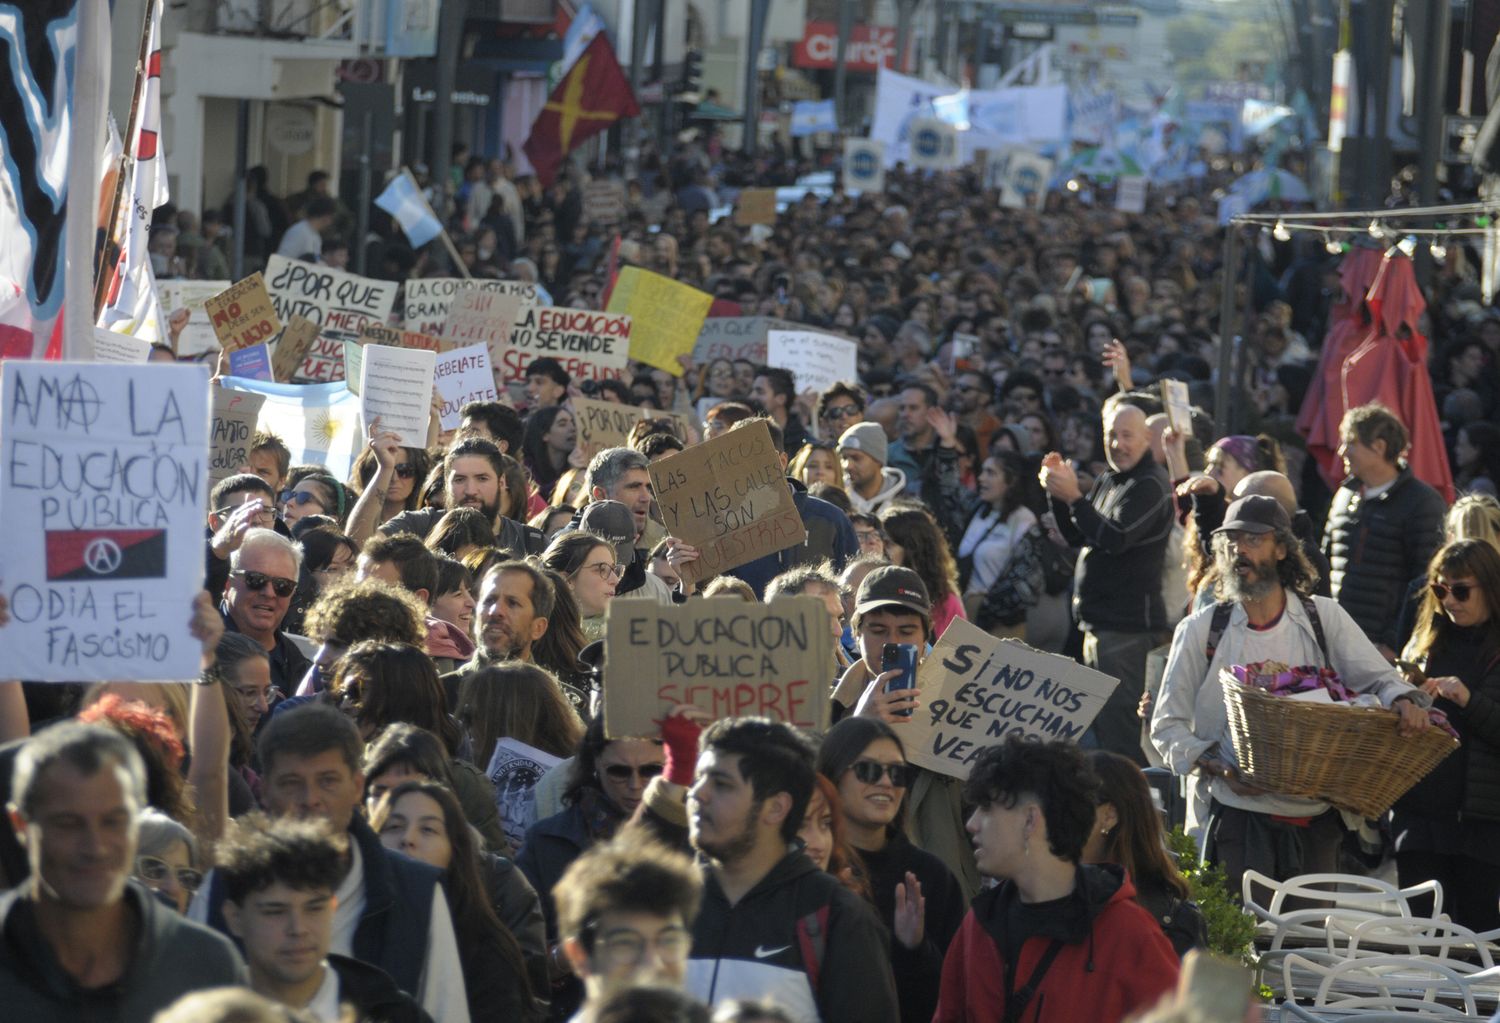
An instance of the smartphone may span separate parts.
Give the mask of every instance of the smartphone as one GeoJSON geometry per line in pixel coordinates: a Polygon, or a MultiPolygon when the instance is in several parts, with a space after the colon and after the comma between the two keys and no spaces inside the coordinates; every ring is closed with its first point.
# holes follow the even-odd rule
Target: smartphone
{"type": "MultiPolygon", "coordinates": [[[[915,689],[917,682],[918,648],[912,644],[903,644],[887,643],[882,647],[882,673],[900,669],[901,674],[887,682],[885,692],[915,689]]],[[[904,717],[911,717],[911,710],[897,712],[904,717]]]]}

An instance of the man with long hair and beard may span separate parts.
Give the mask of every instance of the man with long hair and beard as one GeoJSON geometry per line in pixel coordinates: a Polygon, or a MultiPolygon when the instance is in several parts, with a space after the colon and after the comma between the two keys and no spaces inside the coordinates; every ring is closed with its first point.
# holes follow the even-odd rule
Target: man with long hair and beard
{"type": "Polygon", "coordinates": [[[1174,772],[1192,777],[1197,826],[1207,825],[1207,856],[1224,867],[1231,892],[1238,891],[1244,870],[1253,869],[1279,880],[1303,873],[1335,871],[1342,829],[1338,813],[1325,803],[1268,791],[1245,780],[1235,759],[1219,677],[1223,667],[1264,662],[1331,667],[1350,690],[1376,695],[1382,704],[1400,712],[1393,743],[1427,728],[1430,697],[1407,684],[1337,601],[1311,595],[1317,576],[1302,550],[1283,505],[1270,496],[1248,495],[1233,502],[1211,540],[1217,572],[1215,603],[1196,612],[1177,626],[1151,725],[1151,741],[1174,772]]]}

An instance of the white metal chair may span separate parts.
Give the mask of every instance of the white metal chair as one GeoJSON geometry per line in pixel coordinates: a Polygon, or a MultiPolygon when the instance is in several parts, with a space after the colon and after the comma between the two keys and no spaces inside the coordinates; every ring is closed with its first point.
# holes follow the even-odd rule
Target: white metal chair
{"type": "Polygon", "coordinates": [[[1328,951],[1350,958],[1373,955],[1400,954],[1432,958],[1445,963],[1463,963],[1473,970],[1488,970],[1495,966],[1496,944],[1485,936],[1445,918],[1399,917],[1377,917],[1356,919],[1336,913],[1329,915],[1325,931],[1328,951]]]}
{"type": "Polygon", "coordinates": [[[1281,1004],[1281,1023],[1342,1023],[1347,1020],[1359,1023],[1456,1023],[1462,1021],[1473,1023],[1473,1019],[1458,1010],[1439,1006],[1430,1006],[1403,1011],[1321,1011],[1309,1008],[1293,1001],[1286,1001],[1281,1004]]]}
{"type": "Polygon", "coordinates": [[[1282,961],[1282,979],[1291,1000],[1295,1002],[1294,990],[1307,988],[1305,978],[1321,975],[1312,997],[1311,1009],[1396,1011],[1407,1009],[1461,1008],[1469,1019],[1478,1018],[1478,1011],[1468,977],[1449,966],[1427,958],[1404,956],[1372,956],[1328,962],[1326,958],[1317,959],[1289,952],[1282,961]]]}
{"type": "Polygon", "coordinates": [[[1280,882],[1253,870],[1246,870],[1242,882],[1242,904],[1257,920],[1256,946],[1268,952],[1289,948],[1324,947],[1327,940],[1325,932],[1328,915],[1335,912],[1353,919],[1385,917],[1412,917],[1411,899],[1430,896],[1433,904],[1431,914],[1435,918],[1442,918],[1442,885],[1434,880],[1404,889],[1375,878],[1344,874],[1306,874],[1280,882]]]}

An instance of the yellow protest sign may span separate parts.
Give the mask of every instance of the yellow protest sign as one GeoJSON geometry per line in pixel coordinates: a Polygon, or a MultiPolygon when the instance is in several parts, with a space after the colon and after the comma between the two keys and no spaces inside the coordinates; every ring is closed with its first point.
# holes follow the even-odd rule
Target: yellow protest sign
{"type": "Polygon", "coordinates": [[[658,274],[636,267],[625,267],[619,274],[608,305],[608,312],[629,314],[632,318],[629,357],[677,376],[683,376],[684,369],[677,357],[692,353],[713,299],[711,295],[658,274]]]}

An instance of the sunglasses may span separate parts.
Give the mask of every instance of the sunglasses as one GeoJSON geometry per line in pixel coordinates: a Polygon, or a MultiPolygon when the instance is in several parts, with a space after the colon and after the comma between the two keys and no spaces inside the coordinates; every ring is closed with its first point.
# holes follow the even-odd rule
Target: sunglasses
{"type": "Polygon", "coordinates": [[[282,598],[290,597],[294,592],[297,586],[297,580],[281,577],[275,577],[259,572],[247,570],[232,571],[230,575],[243,578],[246,589],[253,592],[258,592],[264,589],[268,583],[272,586],[273,591],[276,596],[282,598]]]}
{"type": "Polygon", "coordinates": [[[139,877],[147,881],[160,883],[166,880],[170,874],[175,874],[178,883],[182,888],[191,893],[197,891],[201,885],[204,875],[198,870],[187,867],[174,868],[164,860],[154,856],[143,855],[137,858],[136,871],[139,877]]]}
{"type": "Polygon", "coordinates": [[[302,491],[284,491],[281,495],[281,500],[285,504],[303,505],[309,503],[316,503],[320,508],[324,507],[322,503],[317,496],[310,492],[302,491]]]}
{"type": "Polygon", "coordinates": [[[869,785],[878,784],[883,776],[888,776],[893,787],[900,788],[908,787],[914,775],[914,768],[905,763],[883,764],[869,760],[856,760],[850,768],[860,782],[869,785]]]}
{"type": "Polygon", "coordinates": [[[414,466],[409,463],[403,462],[395,465],[394,470],[397,477],[403,479],[413,478],[416,474],[416,470],[414,466]]]}
{"type": "Polygon", "coordinates": [[[1430,588],[1435,597],[1440,601],[1446,600],[1451,593],[1454,599],[1461,603],[1467,602],[1475,589],[1475,585],[1467,583],[1446,584],[1434,582],[1430,584],[1430,588]]]}
{"type": "Polygon", "coordinates": [[[826,420],[843,419],[859,414],[858,406],[852,405],[844,405],[846,406],[831,407],[825,410],[822,418],[826,420]]]}
{"type": "Polygon", "coordinates": [[[620,782],[627,782],[634,778],[649,780],[661,775],[664,770],[664,765],[659,763],[648,763],[635,768],[625,764],[614,764],[603,767],[603,774],[612,780],[620,782]]]}

